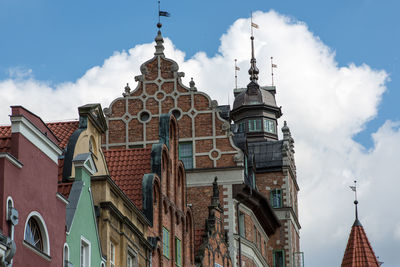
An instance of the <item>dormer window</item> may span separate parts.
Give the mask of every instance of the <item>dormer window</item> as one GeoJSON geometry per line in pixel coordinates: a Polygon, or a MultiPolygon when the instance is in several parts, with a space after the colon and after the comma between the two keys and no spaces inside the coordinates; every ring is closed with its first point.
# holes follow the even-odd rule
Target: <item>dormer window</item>
{"type": "Polygon", "coordinates": [[[264,128],[265,132],[272,133],[272,134],[276,134],[276,124],[274,120],[268,119],[264,119],[264,128]]]}
{"type": "Polygon", "coordinates": [[[249,125],[249,132],[255,132],[262,131],[262,124],[261,119],[253,119],[248,121],[249,125]]]}

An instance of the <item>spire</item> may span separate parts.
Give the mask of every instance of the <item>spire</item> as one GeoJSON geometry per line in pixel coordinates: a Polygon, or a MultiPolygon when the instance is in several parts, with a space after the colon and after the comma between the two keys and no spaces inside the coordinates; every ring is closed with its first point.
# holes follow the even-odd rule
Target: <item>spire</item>
{"type": "Polygon", "coordinates": [[[159,21],[157,24],[158,30],[159,28],[158,33],[155,39],[156,44],[155,49],[156,47],[156,50],[154,54],[156,56],[164,56],[164,52],[163,54],[164,48],[163,43],[164,41],[161,33],[161,29],[162,25],[159,21]]]}
{"type": "Polygon", "coordinates": [[[355,195],[355,201],[354,199],[355,209],[355,220],[353,226],[362,226],[359,220],[358,219],[358,208],[357,204],[358,206],[357,193],[357,184],[356,186],[357,181],[355,179],[354,184],[354,186],[350,186],[350,188],[354,191],[355,195]]]}
{"type": "Polygon", "coordinates": [[[250,59],[251,66],[249,70],[250,78],[251,81],[256,82],[257,82],[258,78],[259,71],[256,65],[256,60],[254,54],[254,37],[253,35],[250,37],[251,41],[251,61],[250,59]]]}
{"type": "Polygon", "coordinates": [[[354,186],[349,186],[355,194],[355,198],[354,202],[355,206],[355,221],[352,227],[346,248],[342,262],[341,267],[363,267],[368,266],[375,267],[379,267],[379,263],[375,255],[371,245],[367,237],[363,227],[358,219],[358,215],[357,204],[358,206],[356,181],[354,181],[354,186]]]}

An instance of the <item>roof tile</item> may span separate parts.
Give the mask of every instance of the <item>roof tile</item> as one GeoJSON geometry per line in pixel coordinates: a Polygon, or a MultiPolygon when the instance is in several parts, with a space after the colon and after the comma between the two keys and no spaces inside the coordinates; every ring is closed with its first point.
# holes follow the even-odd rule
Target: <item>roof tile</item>
{"type": "Polygon", "coordinates": [[[105,150],[104,154],[111,177],[115,182],[134,203],[137,207],[142,208],[142,183],[143,175],[151,172],[151,149],[147,148],[143,148],[139,149],[119,149],[105,150]]]}
{"type": "Polygon", "coordinates": [[[70,121],[66,122],[59,122],[45,123],[56,136],[60,141],[60,142],[59,146],[62,148],[66,148],[68,141],[70,137],[77,128],[78,130],[79,122],[77,121],[70,121]]]}
{"type": "Polygon", "coordinates": [[[351,231],[347,245],[342,262],[341,267],[379,267],[379,263],[369,242],[365,232],[361,224],[357,219],[352,227],[351,231]]]}
{"type": "Polygon", "coordinates": [[[58,184],[58,193],[62,194],[64,197],[68,199],[72,186],[73,182],[68,182],[70,183],[62,183],[58,184]]]}

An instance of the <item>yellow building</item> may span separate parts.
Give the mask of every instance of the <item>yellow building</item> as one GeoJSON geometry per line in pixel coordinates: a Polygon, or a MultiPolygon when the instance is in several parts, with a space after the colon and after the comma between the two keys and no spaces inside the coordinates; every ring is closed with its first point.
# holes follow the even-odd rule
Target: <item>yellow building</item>
{"type": "Polygon", "coordinates": [[[71,181],[74,176],[74,170],[72,160],[76,155],[90,152],[93,156],[94,167],[96,171],[91,178],[91,187],[96,213],[99,235],[103,257],[107,259],[106,267],[131,267],[136,266],[145,267],[149,265],[152,246],[147,239],[147,230],[149,226],[149,222],[134,204],[112,180],[109,175],[104,155],[101,148],[101,139],[107,128],[105,119],[100,104],[89,104],[78,108],[79,112],[79,125],[75,123],[61,123],[57,125],[59,128],[74,125],[74,129],[57,129],[61,132],[69,133],[64,138],[68,139],[63,165],[62,179],[63,183],[71,181]]]}

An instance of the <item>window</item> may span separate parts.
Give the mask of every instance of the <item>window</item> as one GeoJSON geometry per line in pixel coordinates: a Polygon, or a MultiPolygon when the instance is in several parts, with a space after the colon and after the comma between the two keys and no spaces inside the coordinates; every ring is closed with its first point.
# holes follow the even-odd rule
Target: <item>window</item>
{"type": "Polygon", "coordinates": [[[245,237],[245,217],[244,213],[240,212],[239,213],[239,232],[241,237],[245,237]]]}
{"type": "Polygon", "coordinates": [[[69,267],[69,249],[68,244],[65,243],[64,246],[63,264],[64,267],[69,267]]]}
{"type": "Polygon", "coordinates": [[[268,119],[264,119],[264,131],[270,133],[276,134],[276,124],[274,120],[268,119]]]}
{"type": "Polygon", "coordinates": [[[238,125],[238,133],[242,133],[246,132],[246,122],[240,122],[238,125]]]}
{"type": "Polygon", "coordinates": [[[45,254],[50,255],[50,245],[48,235],[47,228],[43,219],[39,213],[34,211],[29,214],[25,226],[24,237],[24,241],[31,246],[45,254]]]}
{"type": "Polygon", "coordinates": [[[137,266],[137,264],[136,257],[130,253],[128,251],[127,262],[127,267],[132,267],[137,266]]]}
{"type": "Polygon", "coordinates": [[[111,267],[115,267],[115,246],[113,242],[110,242],[110,265],[111,267]]]}
{"type": "Polygon", "coordinates": [[[80,267],[90,267],[90,242],[83,237],[81,237],[80,257],[80,267]]]}
{"type": "Polygon", "coordinates": [[[185,169],[193,169],[193,153],[192,142],[185,142],[183,143],[179,143],[179,160],[181,160],[183,162],[185,169]]]}
{"type": "Polygon", "coordinates": [[[181,266],[182,262],[181,253],[182,250],[181,245],[181,240],[176,237],[175,239],[176,243],[175,252],[176,265],[179,266],[181,266]]]}
{"type": "Polygon", "coordinates": [[[254,132],[261,131],[262,127],[262,123],[260,119],[253,119],[255,120],[250,120],[248,121],[249,125],[249,132],[254,132]]]}
{"type": "Polygon", "coordinates": [[[41,251],[43,251],[43,240],[39,225],[35,218],[30,218],[28,222],[28,224],[25,230],[25,241],[27,242],[36,248],[41,251]]]}
{"type": "Polygon", "coordinates": [[[281,190],[279,189],[275,189],[270,192],[271,197],[271,204],[273,208],[278,208],[282,207],[282,197],[281,190]]]}
{"type": "Polygon", "coordinates": [[[163,226],[163,255],[169,259],[170,255],[170,242],[169,231],[165,228],[163,226]]]}
{"type": "Polygon", "coordinates": [[[284,251],[280,250],[278,251],[274,251],[273,254],[273,267],[284,267],[285,265],[284,255],[284,251]]]}

